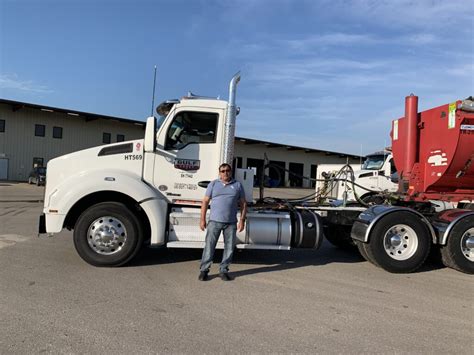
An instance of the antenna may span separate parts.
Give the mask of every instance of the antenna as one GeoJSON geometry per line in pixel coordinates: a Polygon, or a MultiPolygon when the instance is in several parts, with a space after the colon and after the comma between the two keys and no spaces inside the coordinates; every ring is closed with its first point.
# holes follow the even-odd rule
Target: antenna
{"type": "Polygon", "coordinates": [[[155,91],[156,79],[156,73],[157,67],[155,64],[154,69],[154,76],[153,87],[152,98],[151,115],[149,116],[154,116],[154,112],[153,114],[154,108],[155,91]]]}

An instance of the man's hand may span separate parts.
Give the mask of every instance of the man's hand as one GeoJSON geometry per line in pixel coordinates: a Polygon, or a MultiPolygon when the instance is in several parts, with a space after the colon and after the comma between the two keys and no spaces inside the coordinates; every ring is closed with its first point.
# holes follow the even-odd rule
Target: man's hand
{"type": "Polygon", "coordinates": [[[245,220],[243,220],[241,219],[238,224],[238,229],[237,227],[238,232],[242,232],[244,230],[245,226],[245,220]]]}
{"type": "Polygon", "coordinates": [[[210,200],[210,197],[208,196],[204,196],[204,197],[201,204],[201,211],[200,224],[200,228],[203,232],[205,230],[207,226],[206,221],[206,215],[210,200]]]}
{"type": "Polygon", "coordinates": [[[203,232],[206,228],[207,224],[206,225],[206,220],[201,220],[200,223],[200,228],[203,232]]]}
{"type": "Polygon", "coordinates": [[[240,219],[238,225],[238,232],[239,232],[243,231],[245,227],[245,223],[247,211],[247,203],[245,199],[245,197],[242,197],[240,201],[240,206],[241,214],[240,219]]]}

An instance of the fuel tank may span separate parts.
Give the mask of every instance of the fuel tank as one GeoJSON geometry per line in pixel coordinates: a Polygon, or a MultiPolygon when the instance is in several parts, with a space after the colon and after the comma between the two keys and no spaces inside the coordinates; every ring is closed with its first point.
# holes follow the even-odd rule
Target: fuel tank
{"type": "MultiPolygon", "coordinates": [[[[312,211],[299,209],[291,212],[271,211],[249,211],[247,215],[246,228],[237,235],[236,247],[242,249],[250,249],[287,250],[293,248],[309,248],[318,249],[321,245],[323,238],[323,228],[321,217],[312,211]]],[[[170,214],[168,232],[168,240],[167,247],[202,248],[204,244],[206,232],[199,229],[200,210],[193,208],[174,207],[170,214]]],[[[223,248],[222,238],[217,244],[217,248],[223,248]]]]}
{"type": "Polygon", "coordinates": [[[424,111],[418,112],[418,98],[413,95],[406,98],[405,116],[393,121],[391,135],[394,160],[400,177],[399,182],[399,192],[405,195],[407,200],[423,201],[429,199],[436,199],[452,201],[470,200],[474,199],[474,103],[472,97],[465,100],[460,100],[424,111]]]}

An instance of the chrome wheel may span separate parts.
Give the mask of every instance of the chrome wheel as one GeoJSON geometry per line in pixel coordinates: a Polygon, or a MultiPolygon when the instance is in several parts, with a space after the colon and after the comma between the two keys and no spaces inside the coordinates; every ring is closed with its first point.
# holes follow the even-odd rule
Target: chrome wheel
{"type": "Polygon", "coordinates": [[[413,256],[416,252],[418,248],[418,238],[416,232],[410,226],[403,224],[398,224],[392,226],[385,234],[383,240],[384,249],[387,254],[393,259],[399,261],[406,260],[413,256]]]}
{"type": "Polygon", "coordinates": [[[90,248],[96,253],[104,255],[111,255],[116,253],[122,249],[126,242],[127,238],[127,232],[123,222],[116,218],[111,216],[103,216],[93,221],[88,229],[87,238],[90,248]]]}
{"type": "Polygon", "coordinates": [[[473,261],[474,261],[474,227],[469,229],[462,235],[460,242],[462,253],[468,260],[473,261]]]}

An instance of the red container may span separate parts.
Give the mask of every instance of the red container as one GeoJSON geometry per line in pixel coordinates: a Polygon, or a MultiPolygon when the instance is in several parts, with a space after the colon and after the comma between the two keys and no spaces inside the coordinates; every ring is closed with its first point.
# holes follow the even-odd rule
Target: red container
{"type": "Polygon", "coordinates": [[[407,200],[423,201],[429,199],[433,199],[449,201],[474,200],[474,112],[468,107],[460,100],[453,103],[444,105],[415,114],[417,110],[417,97],[412,95],[406,98],[405,117],[392,121],[392,148],[395,164],[400,177],[400,193],[404,194],[407,200]]]}

